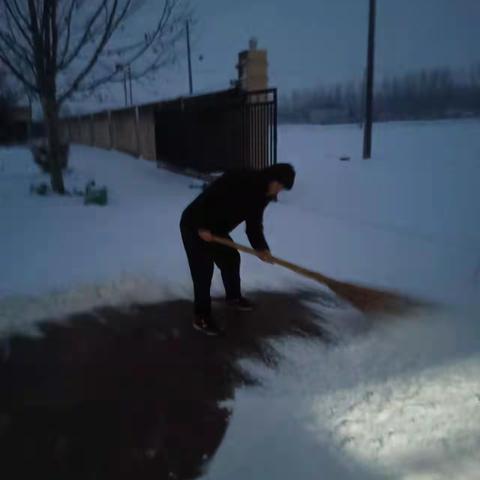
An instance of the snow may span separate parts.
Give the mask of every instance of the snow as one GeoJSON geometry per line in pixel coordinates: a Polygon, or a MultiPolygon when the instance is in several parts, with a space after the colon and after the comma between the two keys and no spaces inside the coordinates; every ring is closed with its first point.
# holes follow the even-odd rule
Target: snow
{"type": "MultiPolygon", "coordinates": [[[[356,126],[281,126],[279,134],[279,160],[293,163],[297,171],[297,185],[267,209],[264,228],[274,254],[335,277],[399,291],[437,303],[438,307],[425,311],[412,311],[405,317],[363,319],[354,311],[318,306],[337,342],[328,346],[291,340],[277,343],[286,359],[275,372],[250,362],[246,365],[263,379],[263,387],[236,391],[231,421],[224,440],[205,475],[206,479],[267,478],[336,478],[475,479],[480,467],[480,251],[480,202],[476,201],[480,176],[478,121],[375,124],[373,159],[361,160],[361,130],[356,126]],[[340,156],[350,156],[350,161],[339,161],[340,156]]],[[[35,333],[35,323],[42,318],[63,318],[66,314],[101,305],[116,305],[191,296],[191,285],[177,225],[182,209],[198,192],[191,179],[156,168],[155,164],[116,152],[74,145],[66,181],[69,189],[83,187],[89,179],[108,186],[110,203],[105,207],[84,206],[81,197],[40,197],[29,194],[29,184],[46,179],[33,164],[27,149],[19,147],[0,150],[0,330],[4,335],[20,329],[35,333]]],[[[245,289],[282,289],[312,284],[282,269],[245,257],[242,264],[245,289]]],[[[239,242],[247,243],[242,228],[232,234],[239,242]]],[[[214,291],[221,293],[219,277],[214,278],[214,291]]]]}
{"type": "Polygon", "coordinates": [[[314,250],[318,250],[316,265],[322,265],[321,269],[333,275],[363,281],[368,281],[417,293],[434,300],[455,303],[459,301],[474,302],[479,290],[478,266],[480,262],[480,202],[476,200],[480,176],[480,165],[477,160],[478,145],[472,144],[478,125],[477,121],[467,122],[437,122],[434,128],[428,123],[390,123],[375,125],[374,156],[372,160],[361,160],[361,131],[357,126],[339,127],[288,127],[280,137],[280,156],[301,167],[298,185],[286,201],[302,205],[304,219],[293,215],[293,220],[305,225],[310,214],[317,213],[307,239],[303,237],[301,251],[306,259],[315,259],[314,250]],[[348,162],[339,161],[340,156],[351,156],[348,162]],[[326,251],[335,251],[335,255],[325,256],[326,251]],[[316,189],[310,179],[315,179],[316,189]]]}
{"type": "Polygon", "coordinates": [[[480,465],[479,445],[480,423],[480,338],[477,317],[466,317],[452,310],[413,314],[396,322],[379,322],[366,333],[359,335],[344,334],[340,344],[334,347],[288,341],[288,346],[276,345],[287,356],[280,373],[249,365],[266,385],[258,391],[242,391],[237,395],[229,430],[206,478],[300,478],[304,479],[329,478],[475,479],[480,465]],[[457,322],[452,332],[452,321],[457,322]]]}
{"type": "Polygon", "coordinates": [[[30,183],[49,180],[35,170],[28,151],[20,148],[7,150],[2,156],[5,165],[1,190],[3,223],[1,227],[3,272],[0,282],[0,296],[5,298],[0,329],[13,317],[17,327],[19,318],[28,322],[40,316],[57,316],[81,309],[106,304],[116,305],[133,300],[158,300],[161,291],[169,288],[165,283],[165,272],[182,272],[177,276],[186,280],[187,268],[179,258],[183,259],[177,226],[179,216],[188,191],[189,179],[173,175],[157,168],[154,164],[114,152],[79,147],[73,148],[70,164],[72,171],[66,175],[67,189],[83,188],[89,179],[94,179],[97,185],[107,185],[109,189],[109,205],[105,208],[84,205],[81,197],[62,198],[33,196],[28,194],[30,183]]]}

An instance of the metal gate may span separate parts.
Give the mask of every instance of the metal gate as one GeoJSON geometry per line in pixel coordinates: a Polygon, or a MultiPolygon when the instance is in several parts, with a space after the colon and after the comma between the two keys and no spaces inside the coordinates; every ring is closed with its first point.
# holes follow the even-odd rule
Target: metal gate
{"type": "Polygon", "coordinates": [[[276,89],[248,92],[233,89],[210,94],[167,101],[157,105],[155,115],[156,156],[158,160],[166,162],[178,168],[193,170],[202,173],[208,173],[243,168],[259,169],[276,163],[277,151],[277,94],[276,89]]]}

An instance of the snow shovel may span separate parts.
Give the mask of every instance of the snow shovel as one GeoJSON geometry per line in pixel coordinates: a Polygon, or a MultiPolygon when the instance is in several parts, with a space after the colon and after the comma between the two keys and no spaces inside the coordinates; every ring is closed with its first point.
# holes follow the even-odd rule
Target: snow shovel
{"type": "MultiPolygon", "coordinates": [[[[337,295],[360,310],[366,313],[385,312],[398,313],[419,304],[403,296],[390,292],[375,289],[345,282],[341,282],[320,273],[312,271],[300,266],[277,257],[272,256],[273,263],[279,265],[305,277],[309,278],[327,286],[337,295]]],[[[213,235],[213,241],[223,245],[258,257],[256,250],[246,246],[238,244],[228,239],[213,235]]]]}

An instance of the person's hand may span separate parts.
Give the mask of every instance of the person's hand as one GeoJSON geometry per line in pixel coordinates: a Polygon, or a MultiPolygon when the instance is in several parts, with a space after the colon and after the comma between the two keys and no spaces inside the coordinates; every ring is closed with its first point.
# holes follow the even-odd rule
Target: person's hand
{"type": "Polygon", "coordinates": [[[211,231],[204,229],[200,229],[199,228],[198,233],[201,239],[207,242],[209,242],[213,241],[213,237],[211,231]]]}
{"type": "Polygon", "coordinates": [[[257,256],[264,262],[273,264],[273,258],[270,251],[268,250],[261,250],[257,251],[257,256]]]}

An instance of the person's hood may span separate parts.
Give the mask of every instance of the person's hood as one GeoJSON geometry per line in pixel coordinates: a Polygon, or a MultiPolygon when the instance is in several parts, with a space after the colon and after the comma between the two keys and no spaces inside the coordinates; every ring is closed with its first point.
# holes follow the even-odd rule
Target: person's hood
{"type": "Polygon", "coordinates": [[[266,168],[262,170],[262,175],[267,182],[273,181],[277,181],[283,185],[285,189],[290,190],[293,186],[295,178],[295,171],[292,165],[285,163],[279,163],[272,166],[266,168]]]}

